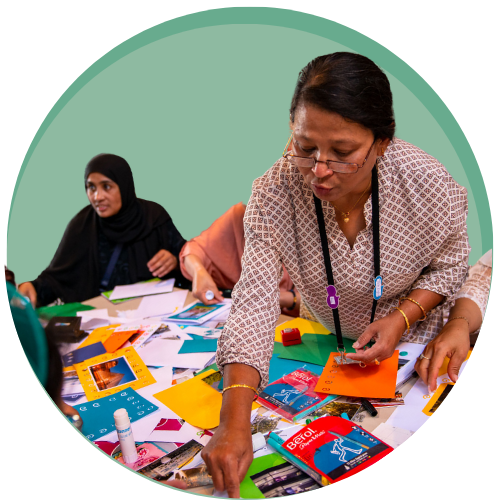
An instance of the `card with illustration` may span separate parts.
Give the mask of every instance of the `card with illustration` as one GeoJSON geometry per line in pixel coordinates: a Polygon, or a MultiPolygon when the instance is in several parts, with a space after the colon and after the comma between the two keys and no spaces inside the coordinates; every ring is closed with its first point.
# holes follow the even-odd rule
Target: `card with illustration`
{"type": "Polygon", "coordinates": [[[146,443],[137,446],[137,453],[138,459],[133,463],[126,463],[121,452],[114,458],[126,466],[135,471],[137,471],[143,468],[167,455],[167,453],[151,443],[146,443]]]}
{"type": "Polygon", "coordinates": [[[173,321],[189,324],[200,324],[205,322],[211,318],[230,308],[230,303],[222,303],[210,305],[205,305],[201,302],[197,302],[188,306],[179,312],[167,316],[164,318],[173,321]]]}
{"type": "Polygon", "coordinates": [[[74,365],[86,395],[89,401],[105,396],[109,396],[126,388],[131,387],[135,389],[139,389],[148,385],[155,383],[155,380],[133,347],[129,347],[119,350],[114,353],[109,353],[89,359],[83,362],[74,365]]]}

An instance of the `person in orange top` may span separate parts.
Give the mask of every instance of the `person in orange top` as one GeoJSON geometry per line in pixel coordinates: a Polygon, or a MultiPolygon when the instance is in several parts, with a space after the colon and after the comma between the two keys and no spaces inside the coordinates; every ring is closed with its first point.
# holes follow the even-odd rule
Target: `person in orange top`
{"type": "MultiPolygon", "coordinates": [[[[232,290],[239,279],[241,274],[241,260],[244,249],[244,235],[243,218],[246,206],[241,202],[231,207],[208,228],[199,235],[184,244],[179,256],[181,272],[188,279],[192,281],[192,289],[193,295],[207,305],[222,301],[222,290],[227,289],[232,290]]],[[[280,284],[280,306],[284,314],[298,316],[300,307],[300,295],[295,289],[287,271],[283,267],[283,274],[280,284]]]]}

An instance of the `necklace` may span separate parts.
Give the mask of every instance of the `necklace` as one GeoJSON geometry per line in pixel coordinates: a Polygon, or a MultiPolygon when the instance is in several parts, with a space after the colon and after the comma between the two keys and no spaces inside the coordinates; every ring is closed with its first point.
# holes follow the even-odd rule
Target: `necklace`
{"type": "Polygon", "coordinates": [[[332,203],[333,207],[341,213],[344,221],[346,223],[348,223],[350,219],[349,218],[350,213],[352,212],[362,198],[366,193],[370,187],[371,185],[371,179],[369,183],[369,184],[358,199],[354,205],[349,211],[345,212],[340,209],[335,205],[332,203]]]}

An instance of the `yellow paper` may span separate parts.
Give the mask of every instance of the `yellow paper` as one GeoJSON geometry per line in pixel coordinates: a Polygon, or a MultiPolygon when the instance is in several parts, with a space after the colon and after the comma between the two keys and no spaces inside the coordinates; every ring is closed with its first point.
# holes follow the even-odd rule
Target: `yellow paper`
{"type": "Polygon", "coordinates": [[[104,326],[93,330],[90,334],[86,339],[78,348],[82,348],[95,343],[100,342],[104,343],[114,332],[117,327],[121,326],[119,323],[114,325],[104,326]]]}
{"type": "Polygon", "coordinates": [[[194,426],[204,429],[211,429],[218,426],[220,422],[219,417],[222,401],[222,395],[202,380],[217,371],[215,370],[208,370],[203,373],[193,378],[153,395],[158,400],[173,411],[182,419],[194,426]]]}
{"type": "Polygon", "coordinates": [[[288,321],[277,326],[275,330],[275,342],[282,342],[282,338],[281,331],[286,328],[298,328],[300,332],[301,336],[305,333],[319,334],[326,335],[330,334],[330,331],[326,329],[323,325],[317,322],[310,321],[302,318],[298,318],[288,321]]]}
{"type": "MultiPolygon", "coordinates": [[[[448,366],[450,359],[451,358],[445,357],[444,361],[439,371],[437,376],[439,377],[447,373],[448,370],[448,366]]],[[[470,356],[472,351],[470,349],[467,355],[466,360],[467,361],[468,360],[470,356]]]]}
{"type": "MultiPolygon", "coordinates": [[[[202,380],[217,372],[218,371],[212,369],[205,372],[179,384],[153,395],[159,401],[176,413],[179,417],[194,426],[204,429],[211,429],[219,426],[220,422],[220,413],[222,402],[222,394],[202,380]]],[[[253,402],[252,410],[259,407],[259,404],[253,402]]]]}
{"type": "Polygon", "coordinates": [[[103,354],[74,365],[83,388],[88,400],[92,401],[99,398],[106,397],[121,391],[127,388],[139,389],[156,382],[146,366],[133,347],[128,347],[112,353],[103,354]]]}

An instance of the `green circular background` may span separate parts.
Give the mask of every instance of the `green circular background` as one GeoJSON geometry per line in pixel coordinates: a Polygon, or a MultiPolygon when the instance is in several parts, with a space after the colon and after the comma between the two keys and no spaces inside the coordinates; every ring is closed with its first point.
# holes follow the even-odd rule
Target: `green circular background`
{"type": "Polygon", "coordinates": [[[143,32],[113,49],[84,72],[64,94],[49,113],[35,137],[24,160],[13,196],[8,229],[8,266],[15,271],[18,282],[35,278],[50,262],[69,220],[88,203],[84,189],[83,169],[91,157],[102,152],[115,153],[127,159],[133,170],[138,196],[162,204],[171,215],[181,233],[188,239],[198,234],[233,204],[248,201],[253,180],[263,174],[279,157],[288,137],[288,108],[297,76],[301,68],[316,56],[340,50],[358,52],[372,59],[387,73],[393,90],[397,129],[397,136],[418,146],[438,159],[469,193],[468,231],[472,248],[470,263],[474,262],[492,246],[492,223],[486,192],[479,168],[466,138],[450,112],[433,90],[407,65],[387,49],[357,32],[329,20],[289,10],[262,8],[228,8],[197,13],[166,22],[143,32]]]}

